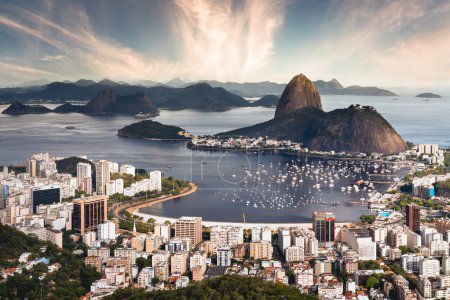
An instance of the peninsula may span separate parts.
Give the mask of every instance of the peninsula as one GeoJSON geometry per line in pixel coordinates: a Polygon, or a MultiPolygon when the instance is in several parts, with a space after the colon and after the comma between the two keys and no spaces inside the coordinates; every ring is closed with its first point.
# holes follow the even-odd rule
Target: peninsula
{"type": "Polygon", "coordinates": [[[313,83],[305,75],[301,74],[294,77],[285,89],[277,107],[274,119],[248,127],[218,134],[219,138],[242,136],[252,137],[265,136],[277,139],[288,140],[301,143],[312,150],[325,151],[336,151],[393,154],[407,150],[406,143],[394,129],[373,107],[356,105],[352,105],[345,109],[337,109],[327,113],[322,110],[321,98],[313,83]]]}

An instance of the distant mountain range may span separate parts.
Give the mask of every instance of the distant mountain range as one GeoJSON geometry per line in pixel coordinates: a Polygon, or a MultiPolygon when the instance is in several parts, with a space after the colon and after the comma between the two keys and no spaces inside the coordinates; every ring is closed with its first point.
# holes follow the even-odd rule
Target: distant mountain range
{"type": "MultiPolygon", "coordinates": [[[[0,102],[11,103],[15,101],[37,100],[63,102],[69,100],[75,100],[88,101],[106,89],[111,88],[119,95],[126,95],[140,93],[146,95],[157,104],[161,99],[162,95],[168,95],[183,94],[183,91],[179,91],[174,89],[183,89],[200,84],[207,84],[214,88],[221,88],[240,97],[255,97],[269,95],[281,95],[287,85],[267,81],[254,83],[249,82],[245,83],[210,81],[200,81],[196,83],[188,82],[182,80],[177,77],[163,84],[148,80],[142,80],[130,84],[123,82],[115,82],[107,79],[97,82],[86,79],[81,79],[75,82],[66,81],[64,82],[52,82],[47,84],[45,80],[38,80],[29,82],[16,87],[0,88],[0,102]]],[[[320,80],[313,82],[321,95],[349,95],[372,96],[395,96],[395,94],[389,91],[375,87],[367,87],[355,86],[343,87],[335,78],[330,81],[326,81],[320,80]]],[[[213,106],[218,106],[218,104],[213,104],[213,106]]]]}
{"type": "MultiPolygon", "coordinates": [[[[42,113],[52,112],[61,113],[107,114],[136,114],[140,112],[156,116],[159,112],[158,108],[174,110],[193,109],[207,111],[224,111],[234,107],[243,107],[250,106],[249,102],[243,98],[229,92],[222,88],[214,88],[205,83],[200,83],[189,86],[185,88],[173,88],[161,86],[147,89],[144,89],[146,94],[138,92],[121,95],[115,91],[119,90],[123,92],[133,92],[133,89],[128,90],[122,85],[115,85],[111,82],[103,81],[86,87],[84,82],[51,84],[44,90],[29,92],[35,95],[49,95],[53,94],[68,100],[73,98],[64,94],[64,86],[74,94],[83,95],[83,99],[100,88],[104,89],[98,93],[85,105],[75,105],[67,102],[51,110],[41,105],[28,105],[16,100],[2,113],[12,115],[42,113]]],[[[59,100],[55,98],[49,98],[52,100],[59,100]]],[[[41,96],[36,99],[43,99],[41,96]]]]}

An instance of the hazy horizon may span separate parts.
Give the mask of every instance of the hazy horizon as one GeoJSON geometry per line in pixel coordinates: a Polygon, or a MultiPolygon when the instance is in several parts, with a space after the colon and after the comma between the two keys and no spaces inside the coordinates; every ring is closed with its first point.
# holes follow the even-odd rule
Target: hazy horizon
{"type": "Polygon", "coordinates": [[[51,81],[77,80],[83,78],[97,81],[106,78],[116,81],[135,82],[139,80],[151,80],[164,83],[175,77],[191,81],[210,80],[241,82],[254,82],[269,81],[286,84],[295,74],[303,73],[313,80],[330,80],[334,77],[345,86],[356,85],[385,87],[450,87],[450,41],[445,37],[450,36],[450,2],[439,0],[359,1],[349,0],[339,1],[325,0],[317,1],[301,0],[297,1],[259,0],[237,1],[180,0],[128,1],[40,1],[14,2],[0,0],[0,37],[2,41],[0,64],[0,86],[13,86],[27,81],[45,78],[51,81]]]}

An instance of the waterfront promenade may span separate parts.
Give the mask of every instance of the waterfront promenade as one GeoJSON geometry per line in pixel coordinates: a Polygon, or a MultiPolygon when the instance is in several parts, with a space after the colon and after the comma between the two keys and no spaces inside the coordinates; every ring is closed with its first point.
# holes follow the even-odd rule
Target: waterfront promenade
{"type": "Polygon", "coordinates": [[[123,215],[124,211],[126,211],[132,214],[141,208],[145,207],[149,207],[155,204],[174,199],[183,197],[189,195],[197,191],[197,186],[193,183],[189,183],[188,187],[183,188],[179,194],[170,196],[163,196],[158,198],[154,198],[140,201],[133,200],[113,205],[112,210],[114,216],[120,219],[127,220],[123,215]]]}

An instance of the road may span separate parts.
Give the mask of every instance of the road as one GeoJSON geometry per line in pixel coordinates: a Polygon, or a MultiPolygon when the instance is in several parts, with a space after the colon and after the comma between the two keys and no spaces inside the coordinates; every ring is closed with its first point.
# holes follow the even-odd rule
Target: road
{"type": "Polygon", "coordinates": [[[155,204],[174,199],[183,197],[189,195],[197,191],[197,186],[193,183],[189,183],[189,187],[183,188],[179,194],[170,196],[162,196],[162,197],[145,200],[132,200],[115,204],[111,208],[114,216],[119,219],[124,220],[128,220],[124,215],[125,210],[132,214],[132,213],[141,208],[145,207],[149,207],[155,204]]]}

